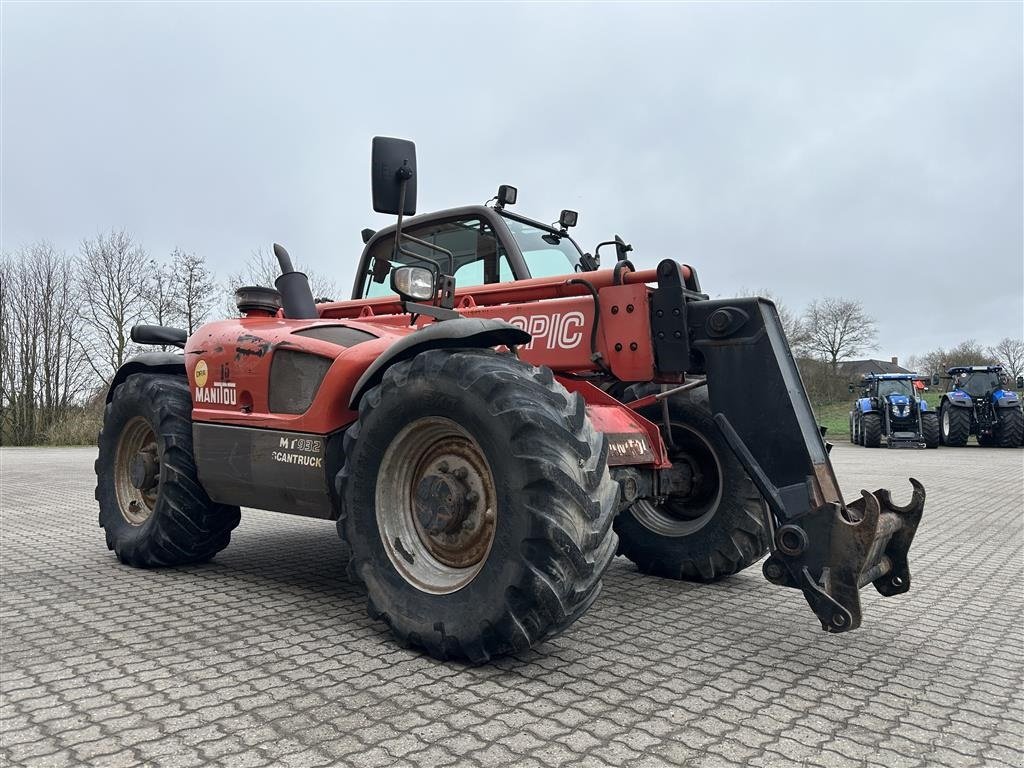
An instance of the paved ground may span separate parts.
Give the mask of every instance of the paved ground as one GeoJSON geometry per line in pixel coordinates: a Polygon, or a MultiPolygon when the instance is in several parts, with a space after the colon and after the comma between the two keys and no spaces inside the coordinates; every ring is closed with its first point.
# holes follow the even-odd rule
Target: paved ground
{"type": "Polygon", "coordinates": [[[1024,611],[1022,547],[1024,452],[981,448],[902,452],[838,446],[832,456],[848,497],[862,486],[898,488],[897,502],[909,498],[908,474],[923,480],[930,494],[913,556],[914,590],[904,597],[886,600],[867,592],[865,628],[839,637],[822,634],[799,593],[769,586],[756,568],[713,587],[643,578],[626,561],[615,561],[595,608],[565,635],[527,654],[475,669],[444,663],[393,646],[382,625],[366,618],[362,591],[348,584],[333,524],[247,511],[230,547],[209,566],[149,572],[120,567],[104,546],[92,499],[92,449],[12,449],[1,452],[2,651],[0,765],[327,765],[390,766],[733,765],[1024,766],[1024,611]]]}

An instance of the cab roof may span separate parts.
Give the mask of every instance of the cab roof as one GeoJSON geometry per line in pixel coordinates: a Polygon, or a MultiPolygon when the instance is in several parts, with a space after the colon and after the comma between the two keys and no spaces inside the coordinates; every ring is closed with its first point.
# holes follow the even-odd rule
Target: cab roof
{"type": "Polygon", "coordinates": [[[989,365],[987,366],[957,366],[947,369],[947,374],[951,375],[966,372],[1002,372],[1002,366],[998,365],[989,365]]]}

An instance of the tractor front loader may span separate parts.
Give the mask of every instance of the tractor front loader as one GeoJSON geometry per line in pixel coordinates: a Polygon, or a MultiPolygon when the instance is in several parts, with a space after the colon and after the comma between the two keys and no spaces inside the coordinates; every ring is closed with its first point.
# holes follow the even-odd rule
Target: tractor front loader
{"type": "Polygon", "coordinates": [[[761,560],[768,581],[801,590],[826,632],[844,632],[861,625],[860,589],[870,583],[886,597],[909,590],[907,554],[923,510],[924,490],[915,480],[910,504],[897,507],[884,489],[845,504],[773,303],[761,298],[711,300],[702,292],[694,268],[665,259],[655,269],[634,270],[625,243],[616,237],[617,264],[604,271],[567,236],[576,214],[565,210],[556,228],[507,212],[516,191],[503,186],[494,207],[473,206],[402,220],[415,212],[415,153],[410,141],[374,139],[374,209],[399,215],[395,227],[367,233],[352,301],[317,303],[282,247],[274,246],[283,270],[276,289],[253,287],[238,291],[239,318],[210,323],[189,337],[170,329],[136,328],[136,341],[183,346],[184,356],[150,352],[128,362],[111,385],[97,464],[100,519],[111,547],[126,564],[153,566],[205,560],[227,545],[240,505],[330,519],[351,550],[349,574],[366,585],[370,612],[385,621],[399,640],[442,658],[484,659],[526,648],[565,629],[597,599],[604,571],[617,551],[651,574],[702,581],[719,579],[761,560]],[[539,278],[538,272],[560,258],[577,259],[577,269],[539,278]]]}

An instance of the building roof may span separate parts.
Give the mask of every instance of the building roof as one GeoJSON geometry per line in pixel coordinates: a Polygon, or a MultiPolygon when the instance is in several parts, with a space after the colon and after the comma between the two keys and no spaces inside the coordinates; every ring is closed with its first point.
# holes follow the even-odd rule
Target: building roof
{"type": "Polygon", "coordinates": [[[852,377],[861,377],[872,373],[887,374],[907,374],[913,372],[893,362],[871,359],[866,360],[857,360],[847,361],[840,364],[839,369],[843,374],[852,377]]]}

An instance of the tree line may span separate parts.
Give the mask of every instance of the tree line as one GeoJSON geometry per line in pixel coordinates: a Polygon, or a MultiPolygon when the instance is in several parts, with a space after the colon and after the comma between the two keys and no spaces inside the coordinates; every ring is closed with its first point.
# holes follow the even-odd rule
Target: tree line
{"type": "MultiPolygon", "coordinates": [[[[126,230],[112,230],[83,240],[73,255],[43,240],[0,255],[0,445],[93,443],[101,421],[103,394],[115,371],[138,350],[129,338],[132,325],[148,323],[185,328],[190,334],[210,318],[237,315],[232,293],[241,285],[273,285],[280,269],[268,248],[255,249],[241,269],[220,282],[201,254],[177,248],[162,258],[154,257],[126,230]]],[[[813,302],[797,314],[776,300],[781,321],[813,402],[826,402],[847,396],[841,365],[877,347],[876,323],[858,300],[827,298],[813,302]]],[[[923,373],[939,372],[953,364],[1001,363],[1014,378],[1024,372],[1024,340],[1005,338],[989,348],[969,339],[949,349],[934,350],[907,361],[908,366],[923,373]]],[[[338,298],[338,286],[322,275],[307,269],[315,296],[325,299],[338,298]]]]}
{"type": "MultiPolygon", "coordinates": [[[[83,240],[73,255],[43,240],[0,255],[0,445],[93,443],[101,420],[101,402],[106,386],[122,363],[140,350],[130,339],[131,327],[142,322],[184,328],[190,334],[211,317],[238,315],[233,300],[234,290],[242,284],[272,285],[280,270],[268,248],[255,249],[242,269],[220,282],[202,255],[177,247],[163,258],[153,257],[128,231],[115,229],[83,240]]],[[[334,283],[313,271],[309,273],[315,292],[326,299],[338,294],[334,283]]]]}
{"type": "MultiPolygon", "coordinates": [[[[836,297],[829,297],[811,302],[802,313],[795,313],[765,291],[754,293],[774,299],[780,319],[810,397],[814,403],[828,403],[847,399],[850,377],[844,373],[843,364],[861,358],[878,347],[877,324],[859,300],[836,297]]],[[[909,357],[902,367],[922,375],[941,374],[954,365],[1002,365],[1012,380],[1024,373],[1024,339],[1005,337],[988,347],[972,339],[966,340],[947,348],[940,348],[909,357]]]]}

